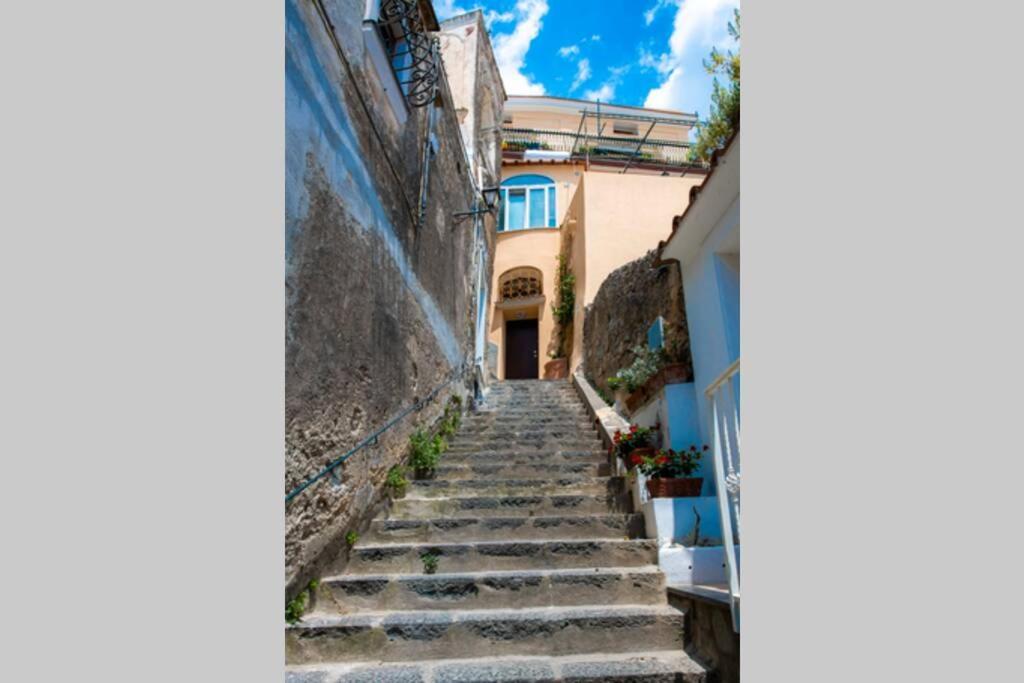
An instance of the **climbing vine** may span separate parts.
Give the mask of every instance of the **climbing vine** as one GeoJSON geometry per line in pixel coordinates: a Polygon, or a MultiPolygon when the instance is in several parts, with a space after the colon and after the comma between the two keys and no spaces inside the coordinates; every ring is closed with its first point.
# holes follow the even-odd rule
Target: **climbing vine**
{"type": "Polygon", "coordinates": [[[555,320],[558,324],[558,338],[556,350],[548,354],[553,358],[563,358],[567,356],[572,343],[571,338],[575,304],[575,276],[570,269],[565,254],[559,254],[558,259],[558,265],[556,276],[557,299],[552,304],[552,310],[555,320]]]}

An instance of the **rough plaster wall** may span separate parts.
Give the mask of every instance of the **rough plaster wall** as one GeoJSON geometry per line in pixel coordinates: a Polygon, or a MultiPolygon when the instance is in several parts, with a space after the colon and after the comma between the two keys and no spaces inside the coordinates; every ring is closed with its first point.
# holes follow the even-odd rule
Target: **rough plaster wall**
{"type": "MultiPolygon", "coordinates": [[[[405,127],[394,125],[373,73],[364,71],[360,2],[337,0],[326,3],[343,51],[353,70],[351,78],[311,3],[289,0],[286,6],[286,492],[440,384],[448,371],[472,357],[475,314],[474,222],[454,222],[450,213],[468,208],[471,190],[450,95],[436,115],[437,154],[431,165],[426,224],[417,228],[413,219],[420,174],[420,153],[428,108],[414,109],[405,127]],[[369,117],[356,95],[363,93],[371,109],[369,117]]],[[[409,417],[346,463],[341,485],[324,478],[286,505],[286,579],[289,593],[314,575],[341,544],[346,531],[361,524],[380,495],[386,471],[406,455],[408,435],[417,424],[435,421],[449,392],[443,392],[433,406],[409,417]]],[[[493,219],[483,232],[494,234],[493,219]]],[[[451,391],[465,392],[465,386],[453,385],[451,391]]]]}
{"type": "Polygon", "coordinates": [[[657,253],[653,249],[644,256],[613,271],[601,285],[592,304],[586,307],[583,329],[583,363],[585,374],[592,384],[611,394],[606,379],[633,362],[634,356],[631,350],[635,345],[646,345],[648,329],[659,315],[664,318],[665,340],[675,338],[680,340],[684,363],[688,366],[688,373],[692,378],[692,365],[679,268],[675,262],[657,269],[652,267],[657,253]]]}

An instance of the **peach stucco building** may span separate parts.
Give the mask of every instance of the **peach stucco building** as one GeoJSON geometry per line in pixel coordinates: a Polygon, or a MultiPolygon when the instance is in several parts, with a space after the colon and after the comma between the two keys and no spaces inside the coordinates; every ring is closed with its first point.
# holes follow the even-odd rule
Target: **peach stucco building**
{"type": "Polygon", "coordinates": [[[610,272],[656,248],[674,217],[685,211],[691,187],[701,183],[707,172],[702,165],[687,162],[689,132],[696,119],[693,114],[552,97],[511,96],[504,105],[503,122],[501,201],[491,296],[489,343],[497,350],[495,372],[500,379],[551,377],[577,368],[582,357],[583,311],[610,272]],[[551,305],[557,301],[558,254],[563,254],[575,280],[575,308],[571,327],[559,336],[551,305]],[[561,355],[567,362],[552,360],[561,355]]]}

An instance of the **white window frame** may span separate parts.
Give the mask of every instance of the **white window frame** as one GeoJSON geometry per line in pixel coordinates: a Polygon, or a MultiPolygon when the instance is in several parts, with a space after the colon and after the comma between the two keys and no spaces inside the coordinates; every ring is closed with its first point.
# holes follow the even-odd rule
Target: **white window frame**
{"type": "Polygon", "coordinates": [[[504,219],[502,223],[505,232],[533,229],[552,229],[557,228],[558,217],[557,206],[557,184],[553,182],[544,184],[524,185],[513,185],[501,187],[501,200],[504,219]],[[510,204],[507,193],[512,190],[525,190],[524,225],[519,228],[510,228],[509,217],[510,204]],[[540,226],[529,226],[531,189],[540,189],[544,187],[544,224],[540,226]],[[550,200],[553,196],[554,208],[553,213],[556,225],[552,226],[547,225],[549,215],[552,215],[550,200]],[[554,188],[554,192],[549,193],[546,188],[554,188]]]}
{"type": "Polygon", "coordinates": [[[362,26],[362,31],[365,47],[373,69],[377,74],[387,100],[399,126],[403,126],[408,118],[410,112],[409,107],[391,63],[391,59],[382,39],[378,25],[380,14],[379,0],[368,0],[362,26]]]}

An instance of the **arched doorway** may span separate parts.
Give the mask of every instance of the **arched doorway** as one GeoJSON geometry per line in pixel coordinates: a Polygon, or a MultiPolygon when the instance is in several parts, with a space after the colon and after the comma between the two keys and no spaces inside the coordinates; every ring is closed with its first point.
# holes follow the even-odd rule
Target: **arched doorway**
{"type": "Polygon", "coordinates": [[[504,312],[505,325],[504,336],[504,379],[538,379],[538,352],[539,340],[538,317],[543,300],[542,274],[537,268],[523,267],[507,271],[499,278],[500,306],[504,312]]]}

